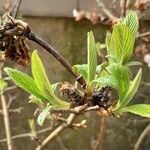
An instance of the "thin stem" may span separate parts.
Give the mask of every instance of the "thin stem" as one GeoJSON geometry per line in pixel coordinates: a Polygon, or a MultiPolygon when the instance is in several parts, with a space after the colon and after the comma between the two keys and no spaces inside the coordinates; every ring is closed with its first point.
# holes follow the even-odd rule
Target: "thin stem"
{"type": "MultiPolygon", "coordinates": [[[[20,134],[12,136],[11,139],[12,140],[20,139],[21,138],[32,137],[33,136],[30,132],[28,133],[20,134]]],[[[39,135],[49,131],[52,130],[52,127],[47,127],[49,128],[45,128],[35,132],[37,133],[35,134],[39,135]]],[[[7,139],[1,139],[0,142],[0,144],[3,143],[7,142],[7,139]]]]}
{"type": "Polygon", "coordinates": [[[133,150],[139,150],[141,144],[145,137],[150,131],[150,123],[143,131],[140,135],[137,141],[134,146],[133,150]]]}
{"type": "Polygon", "coordinates": [[[111,18],[109,19],[117,18],[107,9],[106,8],[103,2],[101,1],[103,0],[96,0],[98,7],[102,9],[102,10],[105,14],[106,16],[107,14],[107,17],[111,18]]]}
{"type": "Polygon", "coordinates": [[[5,95],[4,97],[2,90],[1,92],[1,96],[0,94],[1,100],[3,113],[4,117],[4,121],[5,129],[6,133],[7,145],[8,150],[12,150],[13,149],[12,146],[11,135],[10,124],[9,119],[9,115],[6,102],[5,95]]]}
{"type": "Polygon", "coordinates": [[[101,143],[102,144],[104,137],[106,129],[107,123],[106,117],[104,117],[106,116],[102,117],[100,130],[99,133],[98,137],[95,148],[93,149],[95,150],[99,150],[100,148],[101,143]]]}
{"type": "Polygon", "coordinates": [[[144,37],[145,36],[149,36],[150,35],[150,31],[149,31],[142,33],[138,35],[137,34],[137,38],[144,37]]]}
{"type": "Polygon", "coordinates": [[[32,32],[28,32],[30,33],[26,33],[28,34],[26,35],[29,40],[33,41],[45,49],[52,55],[66,68],[76,79],[83,87],[85,87],[86,83],[83,77],[81,76],[76,75],[73,71],[72,68],[72,67],[65,58],[61,55],[51,46],[45,41],[41,38],[32,32]]]}
{"type": "Polygon", "coordinates": [[[53,131],[41,144],[42,145],[39,145],[36,149],[36,150],[40,150],[44,148],[50,141],[58,136],[58,134],[59,134],[66,129],[66,125],[64,122],[63,124],[53,131]]]}

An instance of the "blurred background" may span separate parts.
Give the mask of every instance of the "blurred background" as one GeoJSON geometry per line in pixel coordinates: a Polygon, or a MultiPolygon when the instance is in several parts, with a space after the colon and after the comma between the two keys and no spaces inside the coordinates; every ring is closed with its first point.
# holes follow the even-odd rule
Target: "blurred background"
{"type": "MultiPolygon", "coordinates": [[[[15,11],[11,15],[15,14],[20,19],[28,23],[31,29],[51,45],[72,64],[70,65],[86,63],[86,44],[87,32],[92,30],[94,33],[96,41],[103,43],[105,42],[106,31],[111,30],[114,23],[121,16],[123,9],[124,0],[104,0],[99,3],[95,0],[19,0],[0,0],[0,13],[1,15],[9,11],[14,5],[15,11]]],[[[139,34],[142,35],[137,38],[134,53],[133,59],[138,60],[142,62],[143,74],[141,85],[132,103],[150,103],[150,26],[150,0],[126,0],[126,14],[131,10],[137,10],[140,15],[140,25],[139,34]]],[[[107,126],[102,144],[101,144],[99,149],[104,150],[137,150],[134,147],[138,139],[145,129],[146,127],[150,126],[150,119],[147,119],[128,114],[119,119],[114,117],[110,118],[107,118],[107,126]]],[[[86,114],[87,122],[87,128],[76,130],[68,130],[60,135],[52,143],[48,145],[47,149],[58,150],[92,150],[97,140],[102,121],[101,117],[94,112],[86,114]]],[[[35,123],[37,116],[33,116],[37,106],[33,104],[29,104],[29,94],[28,94],[19,88],[6,92],[6,101],[9,102],[11,97],[15,97],[9,106],[11,110],[21,108],[20,111],[10,112],[9,115],[12,136],[28,133],[30,133],[30,129],[28,119],[32,119],[35,118],[35,123]]],[[[37,49],[47,71],[48,76],[52,82],[65,81],[69,81],[73,84],[74,79],[61,64],[54,59],[49,53],[37,45],[29,41],[31,51],[37,49]]],[[[37,142],[31,139],[29,135],[24,137],[13,140],[13,144],[14,150],[33,150],[37,147],[37,142]]],[[[7,146],[4,139],[6,138],[2,111],[0,111],[0,150],[7,150],[7,146]]],[[[146,133],[138,148],[140,150],[150,150],[150,128],[146,133]]],[[[4,66],[10,66],[26,72],[30,74],[31,71],[30,66],[26,67],[20,66],[13,62],[7,61],[4,66]]],[[[52,125],[47,121],[42,128],[36,124],[36,129],[39,130],[47,128],[52,125]]],[[[44,139],[51,131],[40,134],[40,138],[44,139]]],[[[132,67],[133,72],[137,73],[138,67],[132,67]]],[[[0,103],[0,110],[2,110],[1,105],[0,103]]]]}

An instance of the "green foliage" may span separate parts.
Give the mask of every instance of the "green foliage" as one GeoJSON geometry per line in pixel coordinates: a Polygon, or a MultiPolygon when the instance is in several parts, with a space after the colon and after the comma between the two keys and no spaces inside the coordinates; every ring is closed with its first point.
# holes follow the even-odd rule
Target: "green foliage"
{"type": "Polygon", "coordinates": [[[7,88],[7,82],[4,81],[4,79],[0,78],[0,90],[5,90],[3,89],[7,88]]]}
{"type": "Polygon", "coordinates": [[[126,26],[128,26],[130,30],[134,37],[135,38],[136,37],[139,26],[139,23],[137,13],[135,11],[131,11],[125,18],[123,22],[126,26]]]}
{"type": "Polygon", "coordinates": [[[88,62],[87,60],[88,67],[87,82],[88,84],[95,79],[96,72],[97,62],[97,53],[96,49],[97,50],[95,41],[94,37],[93,32],[88,32],[87,37],[87,47],[88,53],[87,58],[88,62]]]}
{"type": "MultiPolygon", "coordinates": [[[[133,98],[140,84],[142,73],[141,68],[133,80],[131,71],[129,67],[137,65],[141,65],[141,63],[137,61],[130,61],[133,51],[135,40],[137,33],[139,24],[137,14],[134,12],[130,12],[121,23],[114,25],[112,33],[107,32],[105,44],[96,43],[94,37],[93,32],[88,32],[87,37],[87,64],[75,65],[72,67],[73,71],[77,74],[82,75],[86,82],[86,88],[84,92],[90,97],[95,90],[99,90],[103,86],[109,86],[113,88],[117,91],[118,95],[118,99],[115,104],[110,107],[111,110],[114,115],[120,115],[125,112],[129,112],[146,117],[150,117],[150,105],[142,104],[128,106],[129,103],[133,98]],[[97,62],[97,56],[101,49],[107,47],[107,54],[108,62],[104,62],[98,66],[97,62]]],[[[21,72],[13,69],[7,68],[5,70],[11,79],[19,86],[34,96],[35,100],[32,100],[36,103],[46,102],[47,106],[40,114],[38,118],[38,124],[42,125],[47,116],[48,112],[53,108],[58,109],[70,109],[70,104],[66,102],[61,100],[55,93],[56,90],[59,83],[51,84],[47,76],[43,65],[36,51],[32,53],[31,65],[32,63],[32,70],[33,78],[32,78],[21,72]]]]}
{"type": "Polygon", "coordinates": [[[29,93],[33,94],[33,95],[39,99],[41,99],[45,100],[44,96],[42,96],[40,91],[37,86],[33,78],[32,78],[24,73],[14,69],[8,68],[3,69],[5,70],[5,71],[8,75],[15,83],[16,84],[20,87],[22,88],[29,93]]]}
{"type": "MultiPolygon", "coordinates": [[[[138,29],[139,26],[137,14],[134,12],[130,12],[125,18],[123,22],[118,24],[114,25],[112,33],[108,32],[107,31],[106,38],[107,56],[109,64],[106,63],[99,65],[96,68],[96,60],[93,59],[97,59],[96,58],[96,54],[94,50],[95,49],[95,41],[92,33],[88,33],[88,66],[86,65],[75,65],[73,68],[75,72],[81,74],[86,80],[88,85],[92,86],[99,88],[103,86],[109,86],[117,90],[118,94],[118,99],[116,105],[111,108],[113,113],[117,115],[122,113],[126,111],[133,113],[138,114],[142,116],[148,117],[149,113],[149,109],[150,105],[138,105],[131,107],[133,106],[127,106],[131,100],[134,96],[139,86],[141,79],[142,74],[142,70],[140,69],[133,81],[131,79],[132,75],[131,71],[129,67],[137,65],[141,65],[141,63],[137,61],[130,61],[131,56],[132,56],[134,44],[138,29]],[[140,106],[142,106],[144,111],[140,110],[140,106]]],[[[100,45],[96,46],[100,48],[100,45]]]]}
{"type": "Polygon", "coordinates": [[[43,126],[43,124],[49,112],[52,108],[52,106],[49,106],[44,109],[43,110],[39,115],[37,119],[38,124],[41,126],[43,126]]]}
{"type": "Polygon", "coordinates": [[[121,108],[126,107],[127,104],[131,101],[137,90],[139,86],[141,79],[142,74],[142,70],[140,69],[138,73],[134,79],[134,80],[130,82],[130,84],[126,89],[126,91],[123,96],[121,100],[120,98],[118,102],[119,104],[117,110],[119,110],[121,108]]]}
{"type": "Polygon", "coordinates": [[[113,57],[115,62],[120,64],[124,64],[123,65],[128,62],[131,56],[133,51],[134,41],[135,41],[132,34],[131,33],[129,29],[126,25],[122,24],[118,24],[114,26],[113,31],[111,38],[110,44],[109,55],[113,57]]]}
{"type": "Polygon", "coordinates": [[[31,58],[32,66],[32,73],[34,78],[32,78],[25,74],[19,71],[9,68],[5,68],[6,73],[9,75],[9,76],[17,85],[25,90],[36,97],[38,99],[42,99],[40,100],[45,101],[51,104],[53,108],[58,109],[68,109],[70,108],[70,104],[64,101],[60,100],[54,92],[51,84],[50,81],[49,81],[42,63],[39,57],[38,56],[37,51],[34,51],[32,54],[32,60],[31,58]]]}
{"type": "Polygon", "coordinates": [[[142,64],[138,61],[131,61],[126,64],[127,67],[134,66],[140,66],[142,64]]]}
{"type": "Polygon", "coordinates": [[[100,86],[106,86],[106,85],[111,87],[115,89],[119,88],[118,87],[118,83],[115,78],[114,78],[110,75],[108,75],[104,77],[100,77],[94,80],[93,79],[93,84],[98,84],[100,86]]]}
{"type": "Polygon", "coordinates": [[[150,118],[150,105],[144,104],[135,104],[137,105],[132,105],[124,108],[122,111],[123,112],[129,112],[137,115],[141,115],[139,116],[150,118]]]}
{"type": "Polygon", "coordinates": [[[116,81],[117,85],[117,89],[119,98],[119,101],[122,101],[123,98],[126,92],[126,91],[129,87],[129,76],[127,68],[119,64],[114,64],[112,65],[111,65],[107,68],[109,72],[110,73],[112,78],[116,81]]]}
{"type": "Polygon", "coordinates": [[[88,73],[88,65],[86,64],[79,65],[78,63],[78,65],[74,65],[72,68],[75,73],[77,74],[81,74],[86,81],[87,81],[88,73]]]}

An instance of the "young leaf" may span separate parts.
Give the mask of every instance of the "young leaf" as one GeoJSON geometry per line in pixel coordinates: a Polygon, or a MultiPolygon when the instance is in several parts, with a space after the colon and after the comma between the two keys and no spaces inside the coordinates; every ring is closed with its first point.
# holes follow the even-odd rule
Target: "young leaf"
{"type": "Polygon", "coordinates": [[[118,89],[118,81],[117,83],[116,78],[115,80],[112,76],[108,75],[104,77],[100,77],[94,80],[93,81],[92,83],[94,84],[95,83],[101,86],[105,86],[103,85],[113,87],[114,89],[118,89]]]}
{"type": "Polygon", "coordinates": [[[115,64],[111,65],[107,68],[110,74],[116,81],[119,98],[119,101],[123,101],[124,96],[126,93],[129,87],[129,79],[128,68],[124,66],[118,64],[115,64]]]}
{"type": "Polygon", "coordinates": [[[45,108],[39,115],[37,119],[38,124],[41,126],[43,126],[43,124],[48,114],[48,113],[52,108],[52,106],[49,106],[45,108]]]}
{"type": "Polygon", "coordinates": [[[87,42],[88,56],[88,63],[87,61],[88,65],[88,78],[87,76],[88,80],[88,83],[90,83],[93,79],[94,81],[96,73],[97,61],[97,53],[95,41],[94,37],[93,32],[88,32],[87,42]]]}
{"type": "Polygon", "coordinates": [[[131,61],[127,63],[126,66],[128,67],[133,66],[137,66],[142,65],[141,62],[137,61],[131,61]]]}
{"type": "Polygon", "coordinates": [[[125,107],[126,105],[127,107],[127,105],[131,100],[135,94],[139,86],[141,79],[142,74],[142,70],[140,69],[138,73],[134,79],[130,84],[130,85],[127,89],[127,91],[125,95],[124,96],[123,100],[121,101],[119,101],[119,108],[117,109],[125,107]]]}
{"type": "Polygon", "coordinates": [[[107,49],[107,51],[108,55],[112,53],[110,48],[111,34],[111,33],[107,31],[106,33],[106,37],[105,41],[107,49]]]}
{"type": "Polygon", "coordinates": [[[60,82],[58,82],[51,85],[52,87],[52,91],[53,89],[54,93],[57,91],[58,87],[59,86],[63,84],[60,82]]]}
{"type": "Polygon", "coordinates": [[[72,68],[75,74],[76,73],[82,75],[85,80],[87,81],[87,76],[88,68],[87,64],[83,64],[81,65],[74,65],[72,68]]]}
{"type": "Polygon", "coordinates": [[[97,52],[99,55],[100,57],[101,54],[101,50],[105,48],[106,48],[106,44],[104,43],[97,42],[95,46],[96,46],[97,52]]]}
{"type": "Polygon", "coordinates": [[[111,38],[110,45],[110,55],[114,56],[116,62],[122,64],[126,63],[130,58],[133,52],[133,48],[135,40],[134,39],[132,34],[127,26],[123,24],[118,24],[114,26],[113,31],[111,38]]]}
{"type": "MultiPolygon", "coordinates": [[[[74,65],[72,68],[74,72],[83,76],[86,81],[87,81],[87,78],[88,74],[87,76],[88,72],[88,65],[87,64],[83,64],[81,65],[74,65]]],[[[104,69],[104,68],[108,66],[108,64],[109,63],[106,62],[102,63],[103,64],[97,66],[96,69],[96,73],[98,73],[104,69]]]]}
{"type": "Polygon", "coordinates": [[[1,77],[0,80],[0,90],[4,90],[7,86],[7,82],[5,82],[1,77]]]}
{"type": "Polygon", "coordinates": [[[40,99],[45,100],[45,99],[42,95],[35,82],[36,81],[32,80],[34,79],[24,73],[21,72],[14,69],[8,68],[6,68],[4,69],[6,73],[7,73],[11,80],[12,79],[15,83],[16,84],[20,87],[22,88],[29,93],[33,94],[35,96],[40,99]]]}
{"type": "Polygon", "coordinates": [[[70,105],[70,104],[66,102],[59,99],[55,94],[52,88],[52,86],[47,76],[43,65],[40,58],[39,57],[36,50],[32,53],[31,63],[32,65],[32,73],[35,81],[39,89],[42,93],[45,98],[51,103],[54,108],[65,109],[69,109],[70,105]]]}
{"type": "Polygon", "coordinates": [[[43,65],[40,58],[39,57],[36,50],[34,50],[32,54],[31,60],[32,74],[36,83],[38,87],[45,97],[49,98],[46,93],[49,91],[52,91],[50,82],[47,76],[43,65]]]}
{"type": "Polygon", "coordinates": [[[125,18],[123,22],[124,24],[128,26],[130,30],[134,37],[136,37],[139,26],[139,23],[137,13],[134,11],[133,11],[129,13],[125,18]]]}
{"type": "Polygon", "coordinates": [[[124,108],[124,109],[121,110],[124,112],[129,112],[137,115],[141,115],[139,116],[150,118],[150,105],[146,104],[135,104],[137,105],[132,105],[124,108]]]}

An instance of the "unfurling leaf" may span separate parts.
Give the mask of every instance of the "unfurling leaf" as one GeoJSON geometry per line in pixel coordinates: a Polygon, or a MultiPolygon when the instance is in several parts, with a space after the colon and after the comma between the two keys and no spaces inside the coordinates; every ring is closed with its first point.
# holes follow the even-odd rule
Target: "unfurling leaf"
{"type": "Polygon", "coordinates": [[[115,89],[118,89],[118,81],[117,83],[116,78],[115,80],[112,76],[108,75],[109,76],[101,77],[100,77],[94,80],[93,81],[92,83],[94,84],[95,83],[100,86],[109,86],[115,89]]]}
{"type": "Polygon", "coordinates": [[[62,85],[62,83],[60,82],[58,82],[51,85],[52,87],[53,92],[54,90],[54,93],[57,91],[58,87],[62,85]]]}
{"type": "Polygon", "coordinates": [[[128,67],[132,66],[136,66],[143,65],[138,61],[133,61],[129,62],[125,65],[128,67]]]}
{"type": "Polygon", "coordinates": [[[112,78],[114,78],[114,81],[116,81],[119,98],[119,101],[122,102],[124,97],[126,93],[129,88],[129,83],[130,83],[128,71],[128,68],[124,66],[118,64],[115,64],[111,65],[107,68],[112,78]]]}
{"type": "Polygon", "coordinates": [[[140,83],[142,74],[142,70],[140,69],[138,73],[134,79],[135,80],[131,81],[129,88],[127,90],[126,94],[124,96],[123,100],[118,102],[118,106],[117,109],[123,108],[126,107],[133,97],[137,91],[138,88],[140,83]]]}
{"type": "Polygon", "coordinates": [[[123,22],[124,24],[128,26],[130,30],[134,37],[135,38],[136,37],[139,26],[139,23],[137,13],[134,11],[133,11],[129,13],[125,18],[123,22]]]}
{"type": "Polygon", "coordinates": [[[82,75],[85,80],[87,81],[88,68],[87,64],[84,64],[80,65],[74,65],[72,68],[75,73],[78,74],[82,75]]]}
{"type": "Polygon", "coordinates": [[[133,37],[132,33],[131,32],[127,26],[123,24],[118,24],[114,26],[113,31],[111,38],[109,49],[110,49],[108,54],[112,56],[115,60],[115,62],[119,63],[124,65],[124,64],[128,62],[133,52],[133,48],[135,40],[133,37]]]}
{"type": "Polygon", "coordinates": [[[137,105],[132,105],[124,108],[123,107],[122,112],[129,112],[137,115],[141,115],[139,116],[150,118],[150,105],[146,104],[135,104],[137,105]]]}
{"type": "Polygon", "coordinates": [[[39,115],[37,119],[38,124],[41,126],[43,126],[43,124],[48,114],[48,113],[52,108],[52,106],[49,106],[45,108],[39,115]]]}
{"type": "Polygon", "coordinates": [[[93,32],[88,32],[87,39],[87,43],[88,57],[87,56],[88,63],[87,61],[88,67],[88,76],[87,74],[88,81],[87,79],[88,83],[89,83],[95,79],[96,72],[97,62],[97,52],[96,45],[94,37],[93,32]]]}

